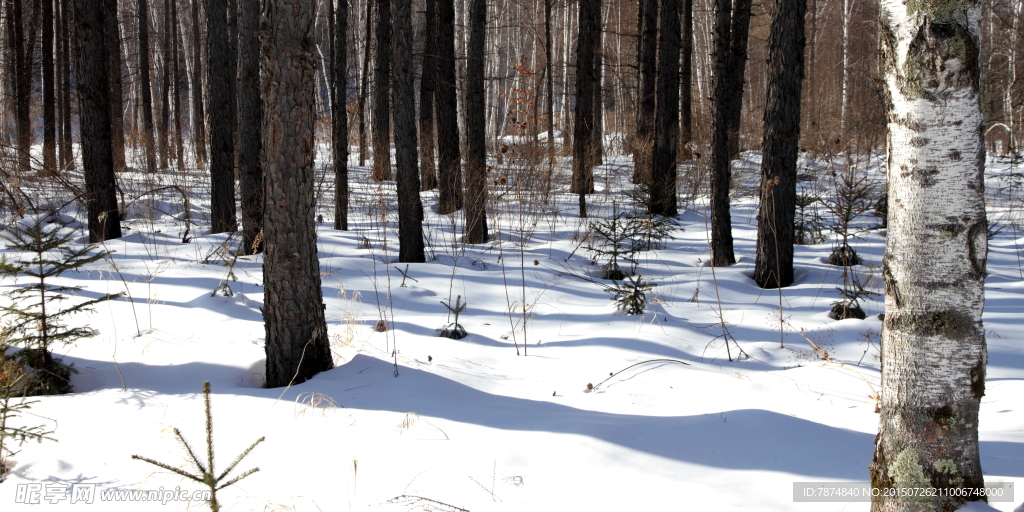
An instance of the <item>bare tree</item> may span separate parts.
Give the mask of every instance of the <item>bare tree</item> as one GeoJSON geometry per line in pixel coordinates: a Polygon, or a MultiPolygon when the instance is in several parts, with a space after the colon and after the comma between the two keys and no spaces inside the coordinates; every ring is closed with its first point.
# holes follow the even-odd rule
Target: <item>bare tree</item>
{"type": "Polygon", "coordinates": [[[149,29],[148,16],[148,0],[138,0],[137,7],[139,43],[139,68],[140,82],[138,90],[141,96],[141,101],[143,120],[141,135],[145,153],[146,172],[153,172],[157,171],[156,151],[154,135],[154,127],[151,70],[150,63],[149,29]]]}
{"type": "Polygon", "coordinates": [[[454,0],[438,0],[437,51],[437,82],[435,106],[437,115],[438,183],[438,214],[448,214],[461,209],[463,205],[461,159],[459,142],[458,113],[455,65],[455,21],[454,0]]]}
{"type": "Polygon", "coordinates": [[[595,80],[594,71],[594,59],[598,35],[600,28],[600,0],[581,0],[579,7],[579,25],[576,70],[576,93],[575,126],[573,141],[573,155],[571,193],[580,195],[581,215],[585,217],[585,195],[593,192],[594,188],[592,168],[593,159],[594,99],[595,80]]]}
{"type": "Polygon", "coordinates": [[[655,136],[652,163],[653,178],[650,190],[650,213],[670,217],[677,215],[676,156],[679,134],[679,43],[680,39],[679,0],[662,0],[660,16],[657,86],[657,105],[655,123],[655,136]]]}
{"type": "Polygon", "coordinates": [[[487,9],[486,0],[471,0],[469,9],[470,29],[467,68],[467,84],[466,123],[467,137],[466,180],[465,242],[473,244],[485,243],[488,239],[488,233],[486,213],[487,186],[486,179],[486,134],[484,73],[486,40],[486,21],[487,9]]]}
{"type": "Polygon", "coordinates": [[[761,195],[754,279],[761,288],[776,288],[788,286],[793,282],[794,219],[796,202],[796,181],[805,39],[804,34],[804,19],[806,11],[806,0],[779,0],[774,7],[769,38],[769,79],[768,96],[764,116],[764,134],[762,146],[761,195]]]}
{"type": "Polygon", "coordinates": [[[376,54],[374,74],[373,123],[372,135],[373,155],[372,178],[376,181],[392,180],[391,169],[390,142],[391,138],[390,108],[389,101],[391,74],[391,9],[390,0],[376,0],[376,4],[378,17],[376,27],[376,54]]]}
{"type": "Polygon", "coordinates": [[[42,85],[43,105],[43,172],[47,174],[53,173],[57,171],[56,146],[56,100],[54,50],[54,0],[42,0],[42,53],[43,81],[42,85]]]}
{"type": "Polygon", "coordinates": [[[253,0],[244,0],[239,3],[238,19],[238,84],[237,91],[239,146],[238,156],[239,164],[239,186],[243,236],[243,253],[254,254],[263,251],[264,209],[264,177],[260,159],[262,140],[263,105],[260,88],[260,53],[259,30],[260,18],[259,3],[253,0]]]}
{"type": "Polygon", "coordinates": [[[639,0],[637,58],[638,62],[639,84],[636,132],[633,141],[633,157],[634,167],[633,184],[650,183],[653,177],[652,164],[656,102],[656,76],[658,0],[639,0]]]}
{"type": "Polygon", "coordinates": [[[112,156],[115,173],[123,172],[127,170],[125,151],[124,120],[124,102],[123,93],[121,36],[118,15],[118,5],[117,0],[101,0],[106,3],[105,34],[108,53],[108,77],[110,93],[109,98],[110,111],[112,156]]]}
{"type": "Polygon", "coordinates": [[[883,271],[886,313],[882,342],[880,425],[869,475],[874,489],[934,488],[945,490],[930,496],[883,492],[873,498],[872,511],[953,511],[968,500],[985,499],[970,492],[984,486],[978,443],[979,406],[984,393],[987,355],[983,319],[988,227],[985,208],[983,125],[980,88],[980,3],[923,2],[911,8],[896,0],[885,0],[881,5],[885,34],[882,42],[889,123],[889,224],[883,271]]]}
{"type": "MultiPolygon", "coordinates": [[[[334,33],[332,49],[333,90],[332,113],[332,130],[335,198],[334,209],[334,230],[348,230],[349,187],[348,180],[348,157],[349,153],[348,134],[347,91],[348,63],[347,57],[348,49],[347,41],[348,25],[348,0],[338,0],[337,10],[335,14],[334,33]]],[[[334,0],[328,0],[329,4],[334,0]]]]}
{"type": "Polygon", "coordinates": [[[192,135],[197,167],[206,162],[208,157],[206,146],[206,118],[204,104],[203,66],[202,59],[201,28],[199,20],[199,4],[200,0],[191,0],[191,19],[193,32],[192,41],[193,65],[193,74],[191,84],[193,104],[192,113],[192,135]]]}
{"type": "Polygon", "coordinates": [[[211,233],[220,233],[237,229],[234,188],[234,149],[232,137],[233,113],[231,109],[231,74],[228,70],[230,65],[227,14],[227,6],[224,0],[207,0],[207,17],[208,25],[207,36],[209,65],[208,70],[210,98],[210,130],[211,222],[211,233]]]}
{"type": "Polygon", "coordinates": [[[263,309],[266,332],[266,387],[279,387],[302,382],[333,366],[326,325],[315,239],[314,210],[314,128],[315,118],[313,38],[315,3],[302,0],[263,1],[261,86],[264,101],[262,165],[266,175],[265,249],[264,264],[265,304],[263,309]]]}
{"type": "Polygon", "coordinates": [[[424,245],[422,228],[423,208],[421,203],[416,135],[415,95],[412,62],[412,29],[410,0],[395,0],[394,4],[393,87],[397,180],[397,188],[399,216],[399,262],[417,263],[425,261],[424,245]]]}
{"type": "Polygon", "coordinates": [[[437,188],[437,175],[435,161],[435,104],[437,73],[437,46],[438,0],[426,0],[426,7],[424,31],[424,48],[420,86],[419,134],[420,152],[421,189],[425,191],[437,188]]]}
{"type": "Polygon", "coordinates": [[[75,8],[77,56],[77,85],[80,108],[80,131],[90,243],[97,243],[121,237],[120,217],[115,192],[115,181],[110,137],[111,133],[108,74],[109,70],[106,40],[106,18],[111,15],[108,2],[95,3],[89,0],[74,0],[75,8]]]}

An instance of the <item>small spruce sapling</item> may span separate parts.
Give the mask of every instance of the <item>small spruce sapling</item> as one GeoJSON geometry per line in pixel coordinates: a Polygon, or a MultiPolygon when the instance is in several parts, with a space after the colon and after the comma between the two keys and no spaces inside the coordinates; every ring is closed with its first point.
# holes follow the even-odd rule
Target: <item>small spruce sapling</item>
{"type": "Polygon", "coordinates": [[[881,294],[868,290],[865,284],[855,274],[851,273],[850,283],[845,287],[835,287],[841,298],[833,302],[830,314],[832,318],[839,320],[853,318],[861,319],[862,320],[866,318],[866,314],[860,306],[860,300],[873,298],[881,294]]]}
{"type": "Polygon", "coordinates": [[[4,293],[12,302],[0,307],[0,311],[10,322],[9,345],[23,348],[12,356],[19,364],[35,369],[23,385],[25,395],[66,393],[71,391],[70,376],[74,370],[53,356],[50,350],[54,343],[68,344],[98,334],[97,330],[87,327],[69,327],[63,322],[67,317],[80,313],[93,311],[93,306],[101,302],[117,298],[122,294],[107,294],[62,309],[58,306],[71,295],[81,291],[83,287],[55,285],[52,281],[67,272],[80,269],[105,257],[107,251],[96,251],[96,244],[72,245],[75,231],[61,229],[59,224],[45,225],[44,220],[38,216],[30,224],[16,224],[0,235],[7,243],[7,248],[32,254],[31,259],[9,260],[5,257],[0,258],[0,276],[29,278],[28,284],[4,293]]]}
{"type": "Polygon", "coordinates": [[[644,280],[641,274],[635,277],[630,276],[626,276],[622,282],[616,282],[611,286],[604,286],[605,291],[613,295],[613,301],[618,309],[625,312],[628,315],[638,315],[643,314],[648,301],[646,293],[652,289],[655,285],[644,280]]]}
{"type": "Polygon", "coordinates": [[[595,221],[591,223],[591,230],[594,235],[595,244],[589,248],[595,260],[601,260],[605,261],[601,268],[601,278],[618,281],[633,273],[637,265],[636,253],[640,250],[635,240],[635,234],[631,228],[629,220],[624,212],[615,211],[610,219],[595,221]],[[629,272],[622,268],[624,264],[629,264],[629,272]]]}
{"type": "Polygon", "coordinates": [[[265,437],[259,438],[234,459],[232,463],[218,476],[215,471],[214,460],[213,432],[210,393],[210,383],[205,381],[203,387],[206,423],[206,442],[207,456],[206,463],[201,462],[192,447],[183,436],[178,428],[174,428],[173,432],[188,454],[195,469],[195,473],[191,473],[168,464],[138,455],[132,455],[132,459],[144,461],[162,468],[207,486],[210,491],[208,505],[212,512],[218,512],[221,507],[217,499],[217,492],[259,471],[258,467],[247,470],[225,482],[224,480],[247,455],[260,443],[264,441],[265,437]]]}
{"type": "Polygon", "coordinates": [[[459,323],[459,315],[465,310],[468,303],[461,301],[461,295],[458,295],[454,307],[443,301],[440,302],[447,308],[449,313],[454,315],[454,321],[444,327],[439,336],[457,340],[466,337],[468,334],[464,327],[459,323]]]}
{"type": "Polygon", "coordinates": [[[26,376],[19,366],[12,361],[5,359],[6,346],[0,340],[0,367],[0,483],[4,480],[9,467],[7,459],[17,453],[13,448],[15,443],[19,446],[26,441],[35,440],[41,443],[44,440],[56,440],[48,436],[54,432],[45,430],[43,426],[35,426],[17,427],[13,425],[13,419],[23,415],[36,401],[31,401],[21,398],[15,403],[15,397],[21,393],[19,387],[26,376]]]}

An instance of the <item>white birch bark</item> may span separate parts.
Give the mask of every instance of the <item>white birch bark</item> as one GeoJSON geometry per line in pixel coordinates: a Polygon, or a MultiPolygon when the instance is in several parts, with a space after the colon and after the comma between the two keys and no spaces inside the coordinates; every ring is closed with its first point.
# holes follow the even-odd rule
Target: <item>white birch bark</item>
{"type": "MultiPolygon", "coordinates": [[[[982,117],[979,89],[980,4],[975,0],[960,3],[941,0],[881,0],[881,13],[888,111],[889,226],[884,269],[886,315],[882,346],[881,420],[870,473],[875,488],[936,488],[979,487],[983,485],[978,449],[978,407],[984,392],[986,349],[981,317],[984,303],[983,288],[987,251],[987,223],[984,205],[982,117]]],[[[969,498],[937,497],[928,499],[875,498],[872,511],[952,511],[969,498]]]]}

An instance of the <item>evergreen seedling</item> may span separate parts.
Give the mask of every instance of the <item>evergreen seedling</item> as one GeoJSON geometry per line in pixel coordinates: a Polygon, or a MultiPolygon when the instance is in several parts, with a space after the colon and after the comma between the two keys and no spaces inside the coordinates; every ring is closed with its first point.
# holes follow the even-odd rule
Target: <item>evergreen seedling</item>
{"type": "Polygon", "coordinates": [[[625,213],[616,211],[610,219],[591,222],[591,229],[594,234],[596,244],[589,249],[595,260],[605,260],[601,268],[601,278],[618,281],[631,274],[637,265],[635,256],[639,249],[634,239],[634,234],[630,226],[630,222],[625,213]],[[630,271],[623,270],[622,265],[629,263],[630,271]]]}
{"type": "Polygon", "coordinates": [[[219,476],[215,474],[214,459],[213,432],[210,393],[210,384],[207,380],[203,386],[206,422],[206,437],[207,459],[206,463],[201,462],[193,449],[177,428],[173,430],[175,435],[188,454],[195,469],[195,473],[191,473],[164,463],[138,455],[133,455],[132,459],[144,461],[180,475],[207,486],[210,491],[210,498],[207,503],[212,512],[218,512],[221,508],[216,496],[216,492],[227,487],[258,471],[260,468],[252,468],[225,482],[224,480],[245,457],[260,443],[264,441],[266,437],[261,437],[244,450],[219,476]]]}
{"type": "Polygon", "coordinates": [[[840,295],[841,299],[832,303],[830,314],[833,318],[839,320],[851,318],[866,319],[866,314],[859,304],[859,300],[872,298],[881,294],[866,289],[866,285],[855,275],[852,275],[850,285],[845,287],[837,287],[836,290],[840,295]]]}
{"type": "Polygon", "coordinates": [[[24,384],[24,394],[50,394],[71,392],[70,375],[74,370],[53,357],[50,348],[56,342],[67,344],[99,334],[97,330],[87,327],[69,327],[63,322],[66,318],[78,313],[93,311],[92,307],[100,302],[116,298],[121,294],[108,294],[65,308],[58,307],[72,294],[79,292],[83,288],[76,286],[53,285],[54,279],[69,271],[78,270],[105,257],[106,251],[95,252],[97,246],[93,244],[78,246],[72,244],[73,231],[62,231],[60,224],[45,225],[38,217],[30,224],[17,224],[0,235],[7,243],[7,248],[31,254],[31,259],[10,260],[0,257],[0,276],[29,278],[28,284],[5,293],[12,303],[0,307],[0,311],[10,322],[10,345],[24,348],[13,356],[20,364],[32,367],[35,371],[24,384]]]}
{"type": "MultiPolygon", "coordinates": [[[[43,426],[19,427],[12,426],[12,420],[26,412],[35,401],[31,401],[21,398],[15,403],[14,399],[19,394],[19,386],[26,376],[14,362],[5,359],[0,351],[0,482],[4,481],[7,468],[6,459],[18,453],[13,448],[14,442],[19,446],[29,440],[35,440],[39,442],[46,440],[56,440],[48,436],[53,433],[45,430],[43,426]]],[[[0,350],[7,348],[0,342],[0,350]]]]}
{"type": "Polygon", "coordinates": [[[648,302],[646,292],[652,289],[655,285],[644,280],[641,274],[634,278],[630,276],[626,276],[625,280],[621,282],[616,282],[611,286],[606,286],[604,290],[613,295],[613,301],[618,309],[625,312],[628,315],[638,315],[643,313],[648,302]]]}
{"type": "Polygon", "coordinates": [[[464,327],[459,322],[459,316],[461,312],[465,311],[467,304],[461,301],[461,295],[458,295],[454,307],[443,301],[440,302],[448,309],[449,313],[454,315],[454,321],[450,323],[441,331],[440,335],[452,339],[461,339],[467,336],[468,334],[464,327]]]}

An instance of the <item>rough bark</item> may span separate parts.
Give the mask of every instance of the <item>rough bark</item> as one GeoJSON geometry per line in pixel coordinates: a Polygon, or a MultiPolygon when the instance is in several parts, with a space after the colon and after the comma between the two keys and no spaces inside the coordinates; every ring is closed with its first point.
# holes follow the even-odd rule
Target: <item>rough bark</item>
{"type": "Polygon", "coordinates": [[[107,9],[107,2],[96,3],[89,0],[74,0],[77,44],[77,89],[80,106],[80,135],[86,195],[85,199],[87,211],[90,243],[97,243],[121,237],[120,217],[115,192],[115,180],[110,140],[111,132],[110,122],[108,60],[105,31],[105,18],[112,15],[107,9]]]}
{"type": "Polygon", "coordinates": [[[348,65],[347,55],[348,11],[348,0],[338,0],[338,6],[335,15],[335,37],[332,52],[332,65],[334,89],[334,100],[332,104],[332,130],[335,198],[334,207],[334,230],[348,230],[349,185],[348,180],[348,159],[349,151],[348,136],[347,87],[348,65]]]}
{"type": "Polygon", "coordinates": [[[736,94],[729,79],[730,61],[730,28],[731,8],[729,0],[715,0],[715,41],[712,110],[711,178],[711,263],[715,266],[727,266],[735,264],[729,200],[729,191],[731,176],[729,149],[729,115],[730,95],[736,94]]]}
{"type": "Polygon", "coordinates": [[[264,102],[262,164],[266,177],[265,247],[264,266],[265,301],[263,312],[266,332],[266,387],[279,387],[302,382],[333,366],[326,326],[316,246],[314,187],[314,81],[315,75],[313,35],[315,4],[304,0],[263,1],[261,77],[264,102]]]}
{"type": "Polygon", "coordinates": [[[163,66],[163,73],[161,83],[161,116],[158,128],[158,143],[159,165],[161,169],[169,168],[169,163],[171,147],[169,142],[170,122],[171,115],[170,102],[171,77],[172,69],[171,62],[172,58],[171,51],[171,10],[170,6],[171,0],[164,0],[164,18],[162,40],[163,66]]]}
{"type": "Polygon", "coordinates": [[[206,117],[204,103],[204,77],[202,59],[201,28],[199,20],[199,4],[200,0],[191,0],[191,19],[193,31],[192,45],[193,61],[193,73],[191,84],[193,104],[192,113],[192,135],[197,167],[205,163],[208,158],[206,144],[206,117]]]}
{"type": "Polygon", "coordinates": [[[458,125],[458,113],[455,62],[455,12],[453,0],[438,0],[437,67],[436,112],[437,116],[438,182],[438,214],[449,214],[461,209],[463,205],[460,136],[458,125]]]}
{"type": "Polygon", "coordinates": [[[173,90],[172,98],[174,121],[174,140],[177,168],[179,172],[184,172],[184,145],[182,133],[183,125],[181,103],[181,84],[182,80],[180,68],[181,57],[180,52],[180,37],[177,8],[178,0],[170,0],[171,17],[172,61],[171,59],[173,90]]]}
{"type": "Polygon", "coordinates": [[[106,4],[105,34],[108,53],[108,78],[110,90],[109,99],[110,111],[112,156],[115,173],[123,172],[127,170],[125,151],[124,120],[124,102],[123,93],[121,37],[118,17],[117,0],[102,0],[106,4]]]}
{"type": "Polygon", "coordinates": [[[393,96],[395,132],[398,209],[399,219],[399,261],[405,263],[417,263],[425,261],[424,245],[422,229],[423,209],[420,196],[415,107],[415,95],[412,56],[412,29],[410,0],[395,0],[394,4],[393,87],[393,96]]]}
{"type": "Polygon", "coordinates": [[[18,171],[23,174],[31,171],[30,158],[30,151],[32,139],[31,134],[30,106],[31,100],[31,74],[32,70],[30,54],[25,40],[23,24],[23,0],[12,0],[11,11],[8,16],[8,29],[13,45],[12,51],[16,75],[14,79],[15,104],[16,136],[18,171]]]}
{"type": "Polygon", "coordinates": [[[764,131],[762,147],[761,192],[754,279],[761,288],[776,288],[789,286],[793,281],[794,220],[796,200],[796,181],[805,39],[804,34],[804,21],[806,10],[806,0],[778,0],[774,8],[768,43],[768,88],[764,119],[764,131]]]}
{"type": "MultiPolygon", "coordinates": [[[[599,17],[597,34],[595,34],[593,82],[593,99],[592,103],[593,111],[593,118],[591,136],[591,150],[592,160],[590,164],[591,169],[603,163],[603,123],[604,105],[603,82],[603,31],[601,18],[599,17]]],[[[600,2],[597,7],[599,16],[602,16],[600,2]]]]}
{"type": "Polygon", "coordinates": [[[42,56],[43,78],[42,88],[43,102],[43,174],[49,174],[55,173],[57,169],[56,148],[56,107],[54,53],[54,15],[53,0],[42,0],[42,56]]]}
{"type": "Polygon", "coordinates": [[[731,19],[728,78],[730,86],[730,93],[727,97],[729,160],[739,158],[739,137],[742,113],[742,102],[745,78],[745,73],[748,50],[748,41],[752,0],[735,0],[731,19]]]}
{"type": "Polygon", "coordinates": [[[365,11],[366,15],[365,26],[365,42],[362,65],[362,73],[357,112],[358,122],[359,152],[359,166],[364,166],[367,158],[366,119],[366,114],[365,116],[370,72],[369,68],[371,49],[370,39],[371,35],[372,17],[372,8],[375,2],[369,0],[365,0],[365,11]]]}
{"type": "Polygon", "coordinates": [[[471,0],[469,8],[470,26],[467,66],[467,84],[466,122],[467,140],[466,175],[466,202],[464,239],[466,243],[477,244],[485,243],[488,239],[488,231],[486,213],[487,187],[486,178],[486,149],[485,88],[484,83],[486,15],[487,11],[486,0],[471,0]]]}
{"type": "Polygon", "coordinates": [[[424,52],[422,60],[422,71],[420,83],[419,135],[420,151],[421,189],[425,191],[437,188],[437,175],[435,161],[435,140],[436,136],[434,111],[436,91],[437,57],[437,25],[438,21],[437,10],[438,0],[426,0],[426,6],[424,34],[424,52]]]}
{"type": "Polygon", "coordinates": [[[545,34],[545,65],[546,69],[545,84],[545,109],[549,170],[545,182],[545,190],[549,191],[555,156],[554,125],[554,101],[553,82],[554,66],[553,62],[552,13],[553,0],[544,0],[545,34]]]}
{"type": "Polygon", "coordinates": [[[61,121],[61,127],[60,166],[62,170],[70,170],[75,168],[75,161],[73,153],[71,121],[72,116],[71,109],[71,80],[70,76],[72,48],[71,35],[71,26],[72,21],[70,0],[59,0],[60,6],[62,58],[61,73],[61,95],[60,99],[62,112],[61,121]]]}
{"type": "Polygon", "coordinates": [[[582,195],[592,193],[594,189],[592,168],[593,158],[593,139],[592,134],[594,126],[594,58],[598,33],[600,29],[600,0],[581,0],[579,7],[579,24],[576,69],[576,102],[574,126],[572,176],[570,193],[582,195]]]}
{"type": "Polygon", "coordinates": [[[376,53],[374,74],[373,117],[372,137],[373,157],[372,178],[376,181],[392,180],[390,148],[391,133],[389,97],[390,93],[391,71],[391,11],[390,0],[375,0],[378,14],[375,33],[376,41],[376,53]]]}
{"type": "Polygon", "coordinates": [[[679,45],[680,37],[679,0],[662,0],[660,16],[658,64],[654,151],[652,161],[653,180],[650,189],[650,213],[669,217],[673,217],[678,213],[677,208],[676,180],[677,176],[676,163],[679,126],[679,45]]]}
{"type": "Polygon", "coordinates": [[[262,140],[263,105],[260,88],[260,54],[259,29],[260,19],[259,4],[254,0],[245,0],[239,3],[238,24],[238,54],[239,58],[237,91],[239,146],[238,156],[239,166],[239,185],[244,253],[254,254],[263,251],[264,208],[263,197],[264,178],[260,160],[262,140]]]}
{"type": "Polygon", "coordinates": [[[148,22],[148,0],[138,0],[137,7],[139,43],[139,71],[140,83],[138,89],[141,96],[141,102],[143,121],[141,135],[145,153],[145,172],[153,172],[157,171],[156,148],[154,134],[155,127],[153,113],[152,85],[150,63],[149,29],[148,22]]]}
{"type": "MultiPolygon", "coordinates": [[[[987,355],[983,317],[988,225],[985,212],[983,118],[980,100],[979,29],[980,3],[924,1],[906,4],[897,0],[881,1],[883,63],[888,116],[889,225],[883,271],[886,312],[882,343],[880,424],[870,474],[873,488],[982,488],[983,476],[978,450],[978,410],[984,393],[987,355]]],[[[956,497],[945,491],[942,496],[913,500],[879,496],[872,504],[872,511],[951,511],[976,496],[956,497]]]]}
{"type": "Polygon", "coordinates": [[[211,196],[211,233],[218,233],[237,230],[234,189],[234,150],[232,136],[231,85],[230,80],[231,74],[228,69],[230,63],[227,16],[227,6],[225,0],[207,0],[207,12],[208,82],[210,98],[210,156],[211,196]]]}
{"type": "Polygon", "coordinates": [[[638,26],[639,38],[638,45],[639,91],[636,134],[633,143],[633,153],[634,167],[633,184],[649,184],[653,178],[652,165],[656,100],[656,77],[658,0],[639,0],[638,26]]]}
{"type": "Polygon", "coordinates": [[[682,0],[681,10],[680,73],[680,85],[679,89],[680,111],[679,145],[677,155],[677,162],[682,163],[688,161],[694,156],[690,146],[693,137],[692,130],[692,115],[693,103],[692,96],[693,54],[694,47],[693,36],[693,0],[682,0]]]}

